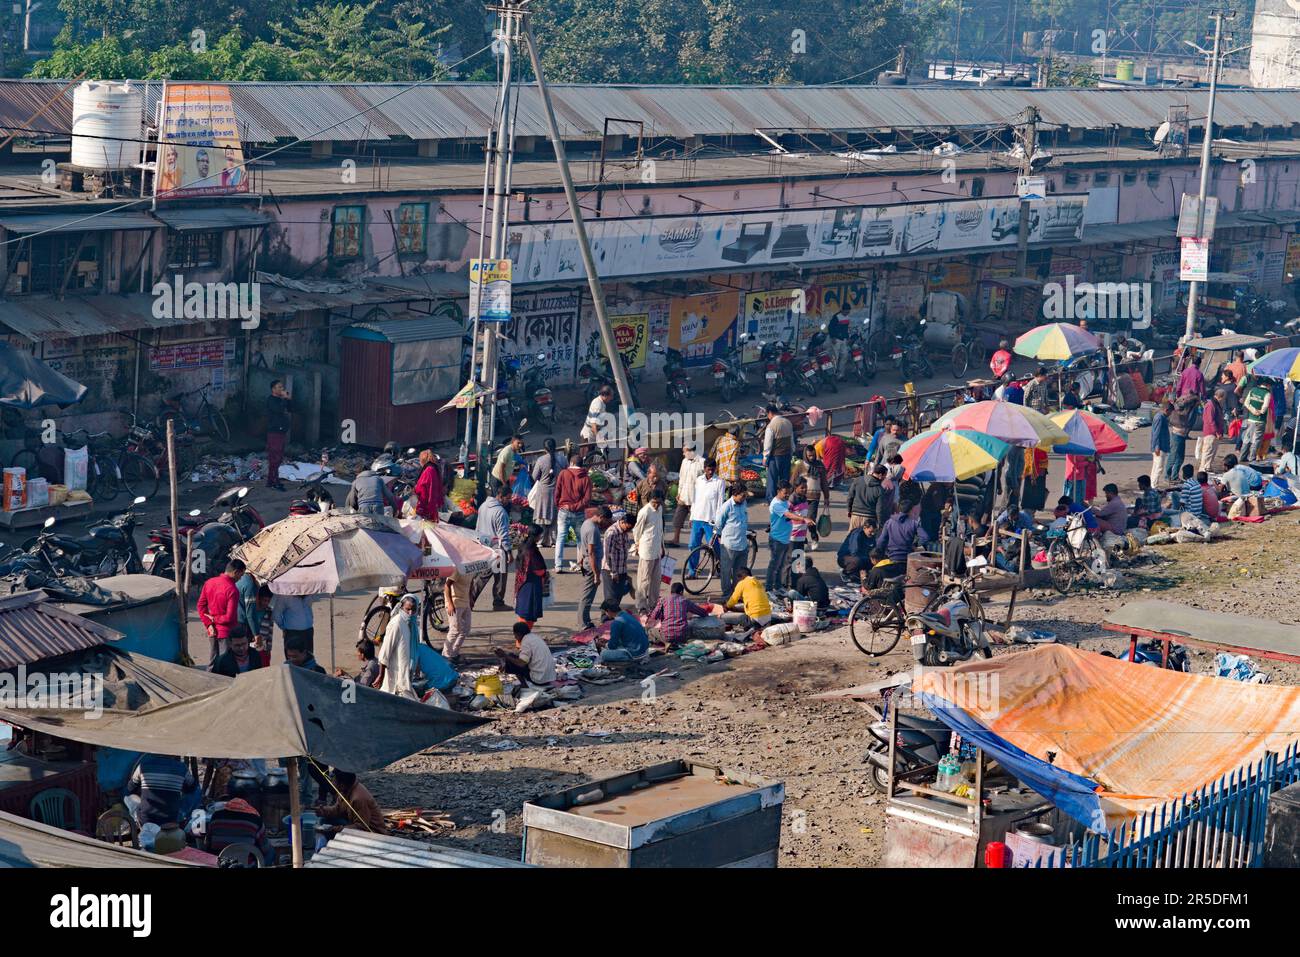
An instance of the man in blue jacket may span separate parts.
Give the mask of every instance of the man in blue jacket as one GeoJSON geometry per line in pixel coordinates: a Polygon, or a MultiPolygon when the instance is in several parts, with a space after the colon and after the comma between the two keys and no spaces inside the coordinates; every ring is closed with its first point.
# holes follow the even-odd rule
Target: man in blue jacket
{"type": "Polygon", "coordinates": [[[1150,449],[1152,457],[1152,463],[1150,475],[1152,486],[1158,486],[1163,476],[1165,458],[1170,450],[1169,414],[1172,410],[1172,403],[1167,398],[1161,404],[1152,419],[1150,438],[1150,449]]]}

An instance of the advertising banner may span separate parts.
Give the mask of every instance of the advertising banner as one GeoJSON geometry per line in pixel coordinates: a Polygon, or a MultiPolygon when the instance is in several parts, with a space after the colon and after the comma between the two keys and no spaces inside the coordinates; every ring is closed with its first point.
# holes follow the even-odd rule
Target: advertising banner
{"type": "Polygon", "coordinates": [[[1180,276],[1181,281],[1206,281],[1208,273],[1209,251],[1209,239],[1182,238],[1181,243],[1180,276]]]}
{"type": "Polygon", "coordinates": [[[670,303],[668,334],[668,345],[680,351],[687,366],[701,366],[711,363],[715,355],[726,352],[733,347],[739,298],[739,292],[705,294],[674,299],[670,303]]]}
{"type": "Polygon", "coordinates": [[[485,322],[507,322],[511,315],[512,275],[512,263],[510,259],[492,260],[472,259],[470,263],[470,291],[469,296],[470,318],[477,318],[485,322]]]}
{"type": "Polygon", "coordinates": [[[502,348],[507,355],[515,355],[521,362],[521,375],[539,366],[546,382],[553,385],[569,384],[574,381],[576,364],[575,357],[579,331],[578,314],[579,294],[571,290],[514,296],[513,309],[502,331],[505,336],[502,348]]]}
{"type": "Polygon", "coordinates": [[[762,344],[779,340],[791,345],[797,345],[801,320],[807,309],[807,296],[805,290],[796,288],[763,291],[745,294],[740,330],[748,335],[742,351],[742,362],[754,362],[759,356],[762,344]]]}
{"type": "MultiPolygon", "coordinates": [[[[828,263],[1016,245],[1021,202],[1012,196],[822,210],[812,209],[595,220],[587,225],[598,270],[603,278],[638,277],[690,272],[726,271],[764,266],[828,263]]],[[[530,283],[583,279],[584,275],[572,222],[513,224],[508,232],[508,254],[516,265],[515,280],[530,283]]],[[[1064,194],[1030,204],[1029,242],[1079,242],[1088,195],[1064,194]]]]}
{"type": "Polygon", "coordinates": [[[162,106],[162,117],[159,135],[159,168],[157,174],[157,195],[161,198],[175,198],[248,192],[249,187],[241,142],[228,87],[219,84],[199,83],[179,83],[166,85],[162,106]]]}

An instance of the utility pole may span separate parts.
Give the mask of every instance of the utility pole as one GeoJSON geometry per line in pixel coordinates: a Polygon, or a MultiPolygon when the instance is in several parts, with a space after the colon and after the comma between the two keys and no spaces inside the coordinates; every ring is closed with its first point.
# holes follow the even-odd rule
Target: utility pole
{"type": "MultiPolygon", "coordinates": [[[[522,32],[526,41],[531,64],[546,117],[549,133],[587,276],[603,348],[608,359],[621,407],[629,413],[635,411],[625,368],[620,360],[612,325],[606,311],[604,294],[585,226],[578,196],[574,187],[551,99],[545,80],[537,44],[525,14],[521,9],[522,32]]],[[[525,7],[531,0],[522,0],[518,7],[525,7]]]]}
{"type": "MultiPolygon", "coordinates": [[[[499,16],[497,39],[501,64],[500,112],[496,128],[495,147],[493,154],[494,171],[492,212],[488,259],[495,260],[505,258],[507,228],[509,219],[509,177],[514,144],[514,125],[511,101],[513,78],[513,44],[518,35],[519,12],[511,1],[494,8],[499,16]]],[[[482,397],[477,430],[477,478],[480,500],[483,496],[489,466],[488,462],[494,435],[496,398],[498,383],[498,322],[478,322],[482,333],[480,383],[486,391],[482,397]]]]}
{"type": "MultiPolygon", "coordinates": [[[[1215,22],[1214,42],[1210,55],[1209,97],[1202,146],[1195,236],[1199,241],[1210,238],[1203,235],[1205,228],[1205,217],[1211,161],[1211,147],[1218,75],[1220,67],[1223,20],[1236,17],[1233,13],[1216,12],[1209,17],[1215,22]]],[[[1184,341],[1194,338],[1197,312],[1198,281],[1192,279],[1189,283],[1188,302],[1184,341]]]]}
{"type": "MultiPolygon", "coordinates": [[[[1027,179],[1033,172],[1033,157],[1036,151],[1037,127],[1039,116],[1036,107],[1028,106],[1025,112],[1025,120],[1021,133],[1024,154],[1021,160],[1020,176],[1027,179]]],[[[1027,271],[1028,243],[1030,228],[1030,201],[1022,196],[1019,206],[1017,249],[1017,276],[1024,277],[1027,271]]]]}

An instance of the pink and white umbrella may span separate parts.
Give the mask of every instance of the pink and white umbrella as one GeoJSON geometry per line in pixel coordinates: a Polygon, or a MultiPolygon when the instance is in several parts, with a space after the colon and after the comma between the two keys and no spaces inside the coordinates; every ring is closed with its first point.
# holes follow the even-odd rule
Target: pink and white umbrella
{"type": "Polygon", "coordinates": [[[424,544],[427,548],[418,569],[412,573],[412,578],[446,578],[457,574],[476,575],[490,570],[497,554],[493,549],[479,541],[476,535],[467,529],[444,522],[432,522],[420,519],[402,521],[403,530],[411,541],[424,544]]]}

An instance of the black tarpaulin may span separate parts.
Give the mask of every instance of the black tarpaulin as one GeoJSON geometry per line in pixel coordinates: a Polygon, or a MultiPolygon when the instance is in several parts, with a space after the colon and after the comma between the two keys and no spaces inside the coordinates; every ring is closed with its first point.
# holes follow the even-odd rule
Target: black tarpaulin
{"type": "Polygon", "coordinates": [[[69,405],[80,401],[86,393],[86,387],[59,373],[29,353],[0,341],[0,405],[22,409],[31,409],[46,405],[69,405]]]}

